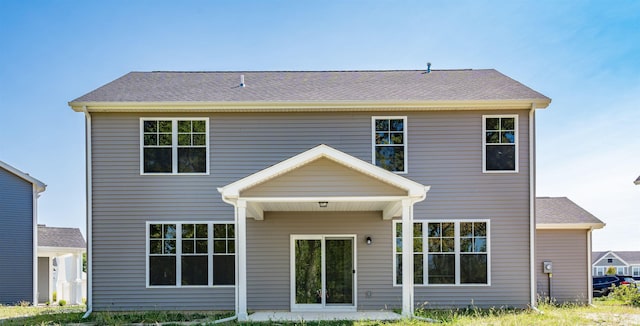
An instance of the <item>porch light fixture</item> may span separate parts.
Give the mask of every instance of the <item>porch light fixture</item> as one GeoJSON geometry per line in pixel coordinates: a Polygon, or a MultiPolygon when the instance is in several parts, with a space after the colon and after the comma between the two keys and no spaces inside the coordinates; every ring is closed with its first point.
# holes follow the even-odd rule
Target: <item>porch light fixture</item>
{"type": "Polygon", "coordinates": [[[328,202],[324,201],[320,201],[322,202],[318,202],[320,208],[326,208],[328,204],[328,202]]]}
{"type": "Polygon", "coordinates": [[[366,239],[366,243],[367,245],[371,245],[372,243],[372,238],[371,236],[367,236],[366,239]]]}

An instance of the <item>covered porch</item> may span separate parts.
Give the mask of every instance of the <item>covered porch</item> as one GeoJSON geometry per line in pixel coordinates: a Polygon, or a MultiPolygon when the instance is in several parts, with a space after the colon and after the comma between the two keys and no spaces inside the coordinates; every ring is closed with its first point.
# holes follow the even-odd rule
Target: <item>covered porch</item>
{"type": "MultiPolygon", "coordinates": [[[[340,319],[356,318],[361,319],[387,319],[401,316],[385,311],[372,311],[363,301],[372,296],[372,290],[358,289],[361,283],[393,291],[393,267],[388,268],[393,260],[392,246],[388,236],[392,234],[391,219],[402,218],[402,237],[411,238],[413,233],[413,205],[425,199],[429,187],[425,186],[325,145],[320,145],[307,151],[218,189],[224,201],[234,206],[236,227],[236,310],[239,320],[273,317],[292,318],[296,317],[340,319]],[[385,266],[386,274],[365,282],[366,274],[358,264],[365,265],[358,255],[376,255],[376,260],[385,266]],[[257,288],[270,280],[276,285],[270,298],[261,298],[257,288]],[[260,313],[248,316],[248,309],[256,311],[288,310],[286,314],[260,313]],[[372,234],[387,237],[376,247],[371,245],[378,240],[372,234]],[[377,223],[378,233],[367,227],[377,223]],[[347,314],[332,318],[327,313],[347,314]],[[259,238],[263,234],[269,234],[270,238],[259,238]],[[273,265],[281,269],[270,270],[273,265]],[[256,262],[265,259],[261,266],[256,262]],[[255,248],[269,249],[261,252],[255,248]],[[272,253],[272,258],[264,257],[272,253]]],[[[413,273],[402,273],[401,300],[402,316],[413,316],[413,273]]],[[[401,265],[413,270],[413,241],[407,241],[402,247],[401,265]]],[[[367,265],[375,270],[375,262],[367,265]]]]}

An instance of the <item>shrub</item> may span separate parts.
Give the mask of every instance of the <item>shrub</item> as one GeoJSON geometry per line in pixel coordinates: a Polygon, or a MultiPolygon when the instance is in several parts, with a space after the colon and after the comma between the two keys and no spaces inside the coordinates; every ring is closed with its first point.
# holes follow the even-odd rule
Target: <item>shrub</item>
{"type": "Polygon", "coordinates": [[[31,305],[29,301],[23,301],[25,300],[21,301],[18,302],[18,306],[23,307],[27,307],[31,305]]]}
{"type": "Polygon", "coordinates": [[[615,299],[622,301],[625,305],[640,306],[640,292],[636,285],[625,285],[618,286],[613,286],[609,296],[615,299]]]}
{"type": "Polygon", "coordinates": [[[58,302],[59,306],[65,306],[67,302],[65,301],[67,300],[61,300],[58,302]]]}
{"type": "Polygon", "coordinates": [[[55,290],[52,294],[52,301],[55,302],[57,301],[57,293],[55,290]]]}

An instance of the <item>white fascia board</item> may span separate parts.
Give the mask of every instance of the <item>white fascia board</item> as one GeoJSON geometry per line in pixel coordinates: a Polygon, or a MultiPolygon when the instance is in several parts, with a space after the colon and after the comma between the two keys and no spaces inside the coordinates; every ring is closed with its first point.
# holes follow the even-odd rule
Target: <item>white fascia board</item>
{"type": "Polygon", "coordinates": [[[178,110],[182,112],[297,112],[352,111],[392,111],[415,110],[472,110],[529,109],[533,107],[539,109],[547,108],[551,100],[537,99],[522,99],[518,100],[455,100],[433,101],[293,101],[287,102],[281,101],[265,102],[249,101],[225,102],[179,101],[165,102],[161,101],[143,102],[69,102],[68,104],[75,112],[83,112],[84,108],[91,112],[109,112],[174,111],[178,110]]]}
{"type": "Polygon", "coordinates": [[[359,172],[377,179],[381,181],[407,191],[407,196],[418,198],[424,197],[429,189],[428,187],[378,167],[335,149],[329,146],[322,144],[258,172],[218,189],[224,198],[231,199],[237,199],[242,191],[286,173],[321,158],[326,158],[359,172]]]}
{"type": "Polygon", "coordinates": [[[28,174],[21,171],[2,161],[0,161],[0,168],[2,168],[19,177],[35,185],[38,193],[45,191],[46,187],[44,183],[33,177],[28,174]]]}
{"type": "Polygon", "coordinates": [[[539,223],[535,225],[537,230],[553,230],[580,229],[601,229],[607,224],[603,223],[539,223]]]}

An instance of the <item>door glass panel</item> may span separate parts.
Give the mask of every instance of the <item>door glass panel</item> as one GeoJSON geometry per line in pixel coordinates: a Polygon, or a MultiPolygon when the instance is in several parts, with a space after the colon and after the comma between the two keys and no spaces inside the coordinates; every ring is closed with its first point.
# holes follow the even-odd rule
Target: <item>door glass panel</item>
{"type": "Polygon", "coordinates": [[[295,241],[295,302],[298,304],[318,304],[322,303],[322,280],[321,276],[322,262],[321,240],[308,240],[300,239],[295,241]]]}
{"type": "Polygon", "coordinates": [[[353,243],[352,239],[326,239],[326,304],[353,304],[353,277],[354,273],[353,262],[353,243]]]}

